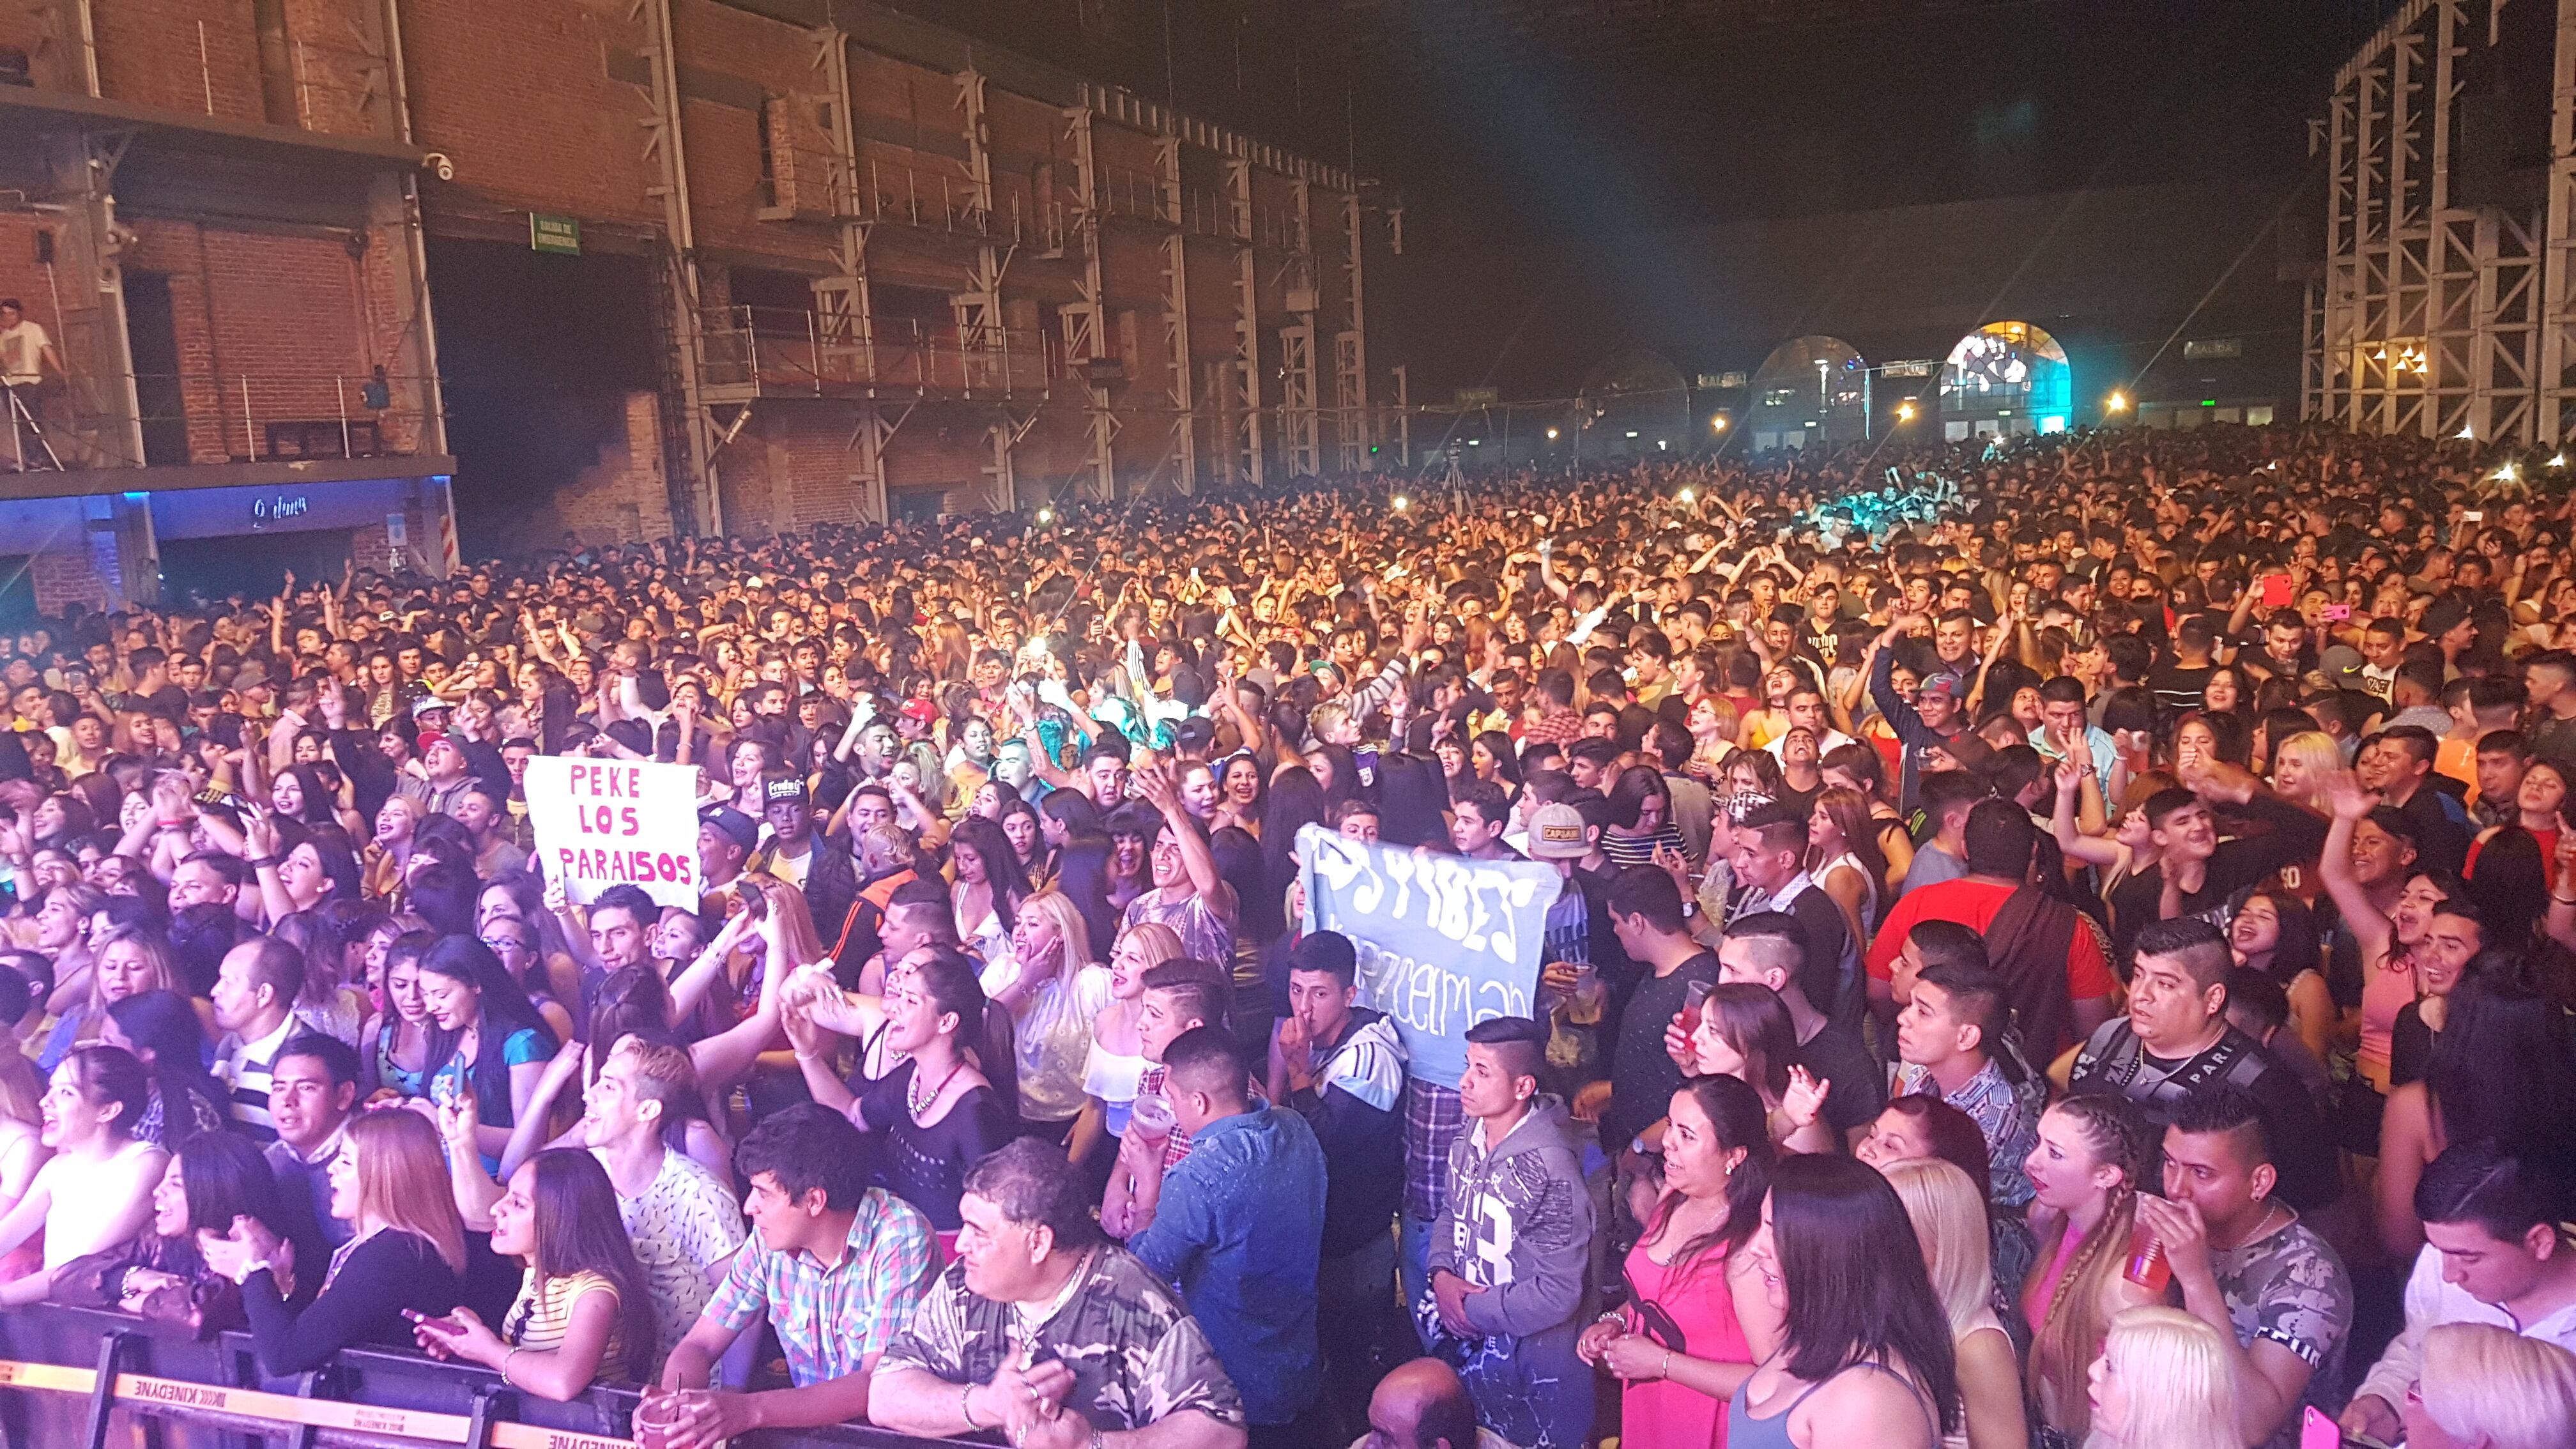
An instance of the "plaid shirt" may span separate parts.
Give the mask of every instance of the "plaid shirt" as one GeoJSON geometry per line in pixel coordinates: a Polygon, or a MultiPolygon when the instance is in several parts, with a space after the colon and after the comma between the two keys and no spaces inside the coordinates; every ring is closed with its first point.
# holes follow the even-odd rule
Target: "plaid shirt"
{"type": "Polygon", "coordinates": [[[1569,708],[1564,710],[1547,712],[1538,720],[1525,724],[1520,737],[1524,744],[1547,743],[1562,745],[1569,744],[1581,736],[1583,720],[1580,713],[1569,708]]]}
{"type": "Polygon", "coordinates": [[[737,1332],[764,1310],[782,1345],[794,1385],[804,1387],[858,1373],[870,1354],[881,1352],[908,1321],[935,1278],[933,1236],[927,1220],[914,1206],[873,1187],[860,1200],[840,1263],[829,1267],[807,1252],[781,1253],[767,1249],[756,1232],[742,1246],[705,1312],[737,1332]]]}
{"type": "MultiPolygon", "coordinates": [[[[1175,1123],[1167,1137],[1163,1158],[1163,1169],[1167,1173],[1188,1157],[1192,1148],[1192,1141],[1188,1130],[1175,1123]]],[[[1145,1067],[1138,1078],[1137,1096],[1168,1096],[1165,1091],[1168,1069],[1159,1063],[1145,1067]]]]}
{"type": "Polygon", "coordinates": [[[1438,1217],[1445,1203],[1450,1145],[1465,1129],[1466,1119],[1458,1091],[1414,1077],[1406,1082],[1405,1111],[1406,1177],[1402,1211],[1407,1217],[1426,1220],[1438,1217]]]}

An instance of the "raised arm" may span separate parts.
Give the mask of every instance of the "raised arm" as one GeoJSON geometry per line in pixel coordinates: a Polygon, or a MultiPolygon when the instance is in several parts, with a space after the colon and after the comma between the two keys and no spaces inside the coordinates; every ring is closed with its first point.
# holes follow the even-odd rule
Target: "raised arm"
{"type": "Polygon", "coordinates": [[[2392,951],[2394,927],[2388,916],[2372,901],[2352,870],[2351,847],[2357,824],[2378,803],[2349,772],[2339,772],[2326,783],[2326,794],[2333,816],[2320,856],[2320,875],[2360,948],[2365,963],[2385,962],[2392,951]]]}
{"type": "Polygon", "coordinates": [[[1181,802],[1168,764],[1159,762],[1139,768],[1132,773],[1141,794],[1160,810],[1175,841],[1194,889],[1205,897],[1214,897],[1225,886],[1207,842],[1181,802]]]}

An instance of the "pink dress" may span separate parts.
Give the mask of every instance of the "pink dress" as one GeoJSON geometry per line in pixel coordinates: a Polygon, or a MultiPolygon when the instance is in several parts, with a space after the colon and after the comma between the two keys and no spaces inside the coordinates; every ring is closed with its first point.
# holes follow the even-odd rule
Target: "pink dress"
{"type": "MultiPolygon", "coordinates": [[[[1654,1262],[1643,1239],[1625,1258],[1626,1274],[1636,1300],[1627,1311],[1629,1326],[1677,1353],[1708,1361],[1750,1363],[1752,1356],[1727,1288],[1723,1248],[1671,1266],[1654,1262]]],[[[1647,1449],[1704,1445],[1724,1449],[1726,1438],[1726,1402],[1667,1381],[1655,1379],[1627,1383],[1622,1398],[1621,1442],[1647,1449]]]]}

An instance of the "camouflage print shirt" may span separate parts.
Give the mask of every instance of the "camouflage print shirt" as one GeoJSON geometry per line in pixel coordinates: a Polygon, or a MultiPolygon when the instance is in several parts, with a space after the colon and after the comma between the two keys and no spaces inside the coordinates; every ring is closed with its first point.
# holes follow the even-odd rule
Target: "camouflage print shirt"
{"type": "MultiPolygon", "coordinates": [[[[1244,1425],[1242,1401],[1197,1322],[1189,1317],[1176,1292],[1123,1247],[1096,1248],[1075,1286],[1036,1332],[1040,1360],[1052,1355],[1073,1370],[1076,1384],[1064,1402],[1103,1432],[1141,1428],[1185,1410],[1197,1410],[1223,1425],[1244,1425]]],[[[908,1367],[922,1369],[956,1385],[988,1382],[1016,1350],[1022,1327],[1014,1306],[984,1298],[966,1287],[962,1260],[943,1270],[905,1329],[895,1336],[880,1359],[879,1372],[908,1367]]]]}
{"type": "MultiPolygon", "coordinates": [[[[2288,1225],[2231,1250],[2211,1249],[2211,1267],[2241,1345],[2268,1340],[2292,1351],[2313,1369],[2303,1401],[2331,1414],[2338,1410],[2344,1351],[2354,1316],[2354,1293],[2348,1271],[2332,1248],[2295,1217],[2288,1225]]],[[[2293,1411],[2264,1449],[2295,1449],[2300,1437],[2300,1415],[2293,1411]]]]}

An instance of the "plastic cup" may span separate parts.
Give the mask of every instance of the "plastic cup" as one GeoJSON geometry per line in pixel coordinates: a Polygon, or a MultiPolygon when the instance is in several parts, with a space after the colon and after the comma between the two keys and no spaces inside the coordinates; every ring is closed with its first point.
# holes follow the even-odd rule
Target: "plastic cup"
{"type": "Polygon", "coordinates": [[[682,1418],[681,1402],[677,1394],[647,1394],[640,1401],[632,1416],[632,1425],[638,1449],[667,1449],[682,1418]]]}
{"type": "Polygon", "coordinates": [[[2156,1293],[2163,1293],[2171,1282],[2171,1265],[2152,1229],[2145,1221],[2139,1221],[2132,1228],[2123,1273],[2128,1280],[2156,1293]]]}
{"type": "Polygon", "coordinates": [[[1139,1095],[1131,1107],[1130,1129],[1141,1134],[1146,1142],[1167,1141],[1177,1123],[1168,1100],[1159,1095],[1139,1095]]]}

